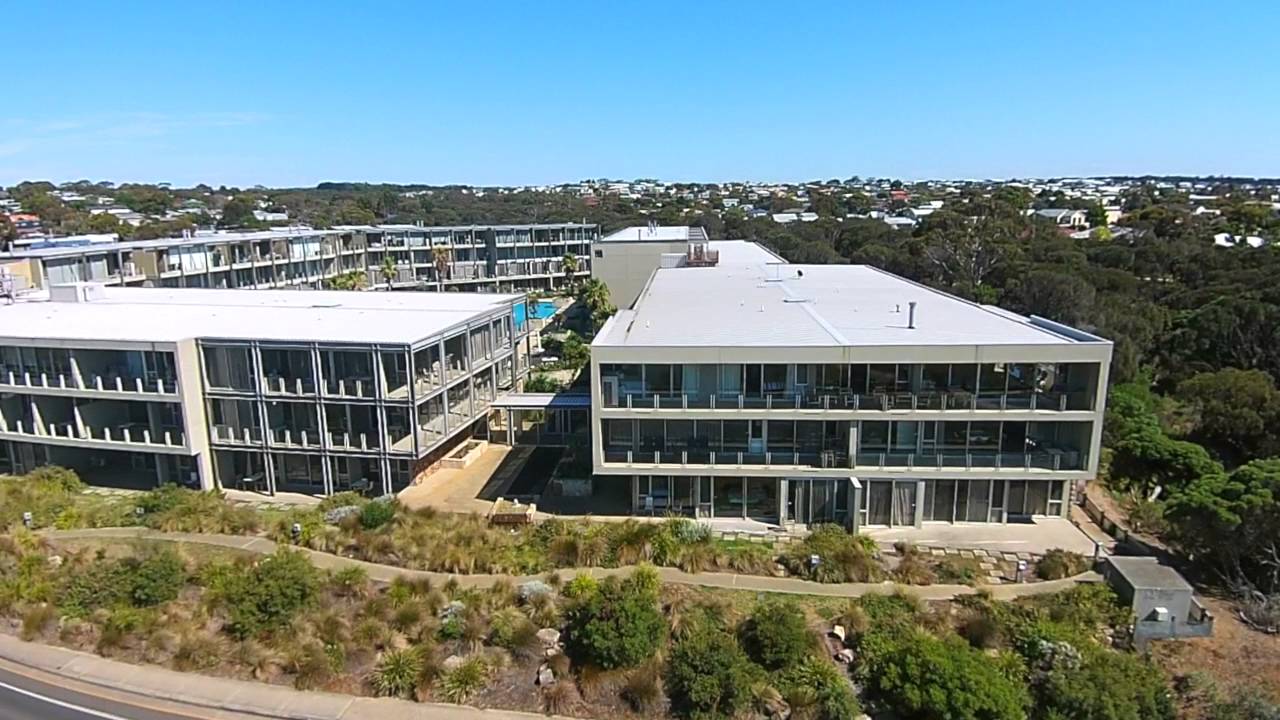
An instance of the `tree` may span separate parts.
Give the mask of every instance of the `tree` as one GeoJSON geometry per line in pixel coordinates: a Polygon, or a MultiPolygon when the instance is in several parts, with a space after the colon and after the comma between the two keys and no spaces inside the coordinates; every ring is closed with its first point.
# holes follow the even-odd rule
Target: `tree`
{"type": "Polygon", "coordinates": [[[393,283],[397,275],[397,266],[388,249],[385,255],[380,270],[382,277],[387,286],[388,291],[392,289],[393,283]]]}
{"type": "Polygon", "coordinates": [[[1280,395],[1271,376],[1260,370],[1245,370],[1227,368],[1214,372],[1199,373],[1177,385],[1175,398],[1188,407],[1194,417],[1191,438],[1214,449],[1223,459],[1233,464],[1252,458],[1268,456],[1280,450],[1271,431],[1280,416],[1280,395]]]}
{"type": "Polygon", "coordinates": [[[1280,458],[1254,461],[1237,469],[1229,475],[1214,472],[1200,477],[1170,499],[1165,514],[1179,547],[1204,567],[1212,569],[1233,586],[1257,589],[1267,594],[1280,593],[1280,458]]]}
{"type": "Polygon", "coordinates": [[[600,583],[598,587],[577,597],[567,611],[567,643],[571,656],[605,669],[636,666],[649,658],[658,650],[666,632],[666,624],[659,608],[657,574],[650,568],[641,568],[622,581],[612,577],[600,583]]]}
{"type": "Polygon", "coordinates": [[[579,265],[577,257],[570,253],[566,253],[562,259],[562,271],[565,276],[565,286],[571,290],[576,283],[576,279],[575,275],[579,269],[579,265]]]}
{"type": "Polygon", "coordinates": [[[569,367],[573,369],[579,369],[586,366],[590,361],[590,347],[575,333],[569,330],[561,346],[561,360],[569,367]]]}
{"type": "Polygon", "coordinates": [[[524,392],[535,393],[551,393],[559,391],[561,388],[560,384],[550,376],[544,373],[538,373],[533,375],[525,381],[524,392]]]}
{"type": "Polygon", "coordinates": [[[974,219],[951,212],[939,212],[929,217],[924,231],[925,254],[941,272],[943,278],[954,291],[970,297],[977,297],[992,273],[1009,257],[1014,236],[1015,221],[1005,217],[984,215],[974,219]]]}
{"type": "Polygon", "coordinates": [[[1020,283],[1012,298],[1018,309],[1025,313],[1044,317],[1073,326],[1081,324],[1086,318],[1090,317],[1096,293],[1094,288],[1085,278],[1052,270],[1037,270],[1027,274],[1020,283]]]}
{"type": "Polygon", "coordinates": [[[451,252],[448,247],[440,246],[436,246],[432,248],[432,260],[436,275],[438,286],[438,290],[443,291],[447,272],[451,266],[451,252]]]}
{"type": "Polygon", "coordinates": [[[243,197],[234,197],[224,204],[219,225],[223,227],[234,228],[252,226],[257,222],[254,215],[255,205],[243,197]]]}
{"type": "Polygon", "coordinates": [[[16,229],[6,214],[0,214],[0,252],[7,252],[10,248],[12,242],[16,239],[17,235],[16,229]]]}
{"type": "Polygon", "coordinates": [[[707,718],[731,717],[747,707],[752,700],[752,687],[763,678],[763,672],[751,662],[732,636],[719,629],[700,627],[673,646],[665,675],[665,685],[674,711],[680,716],[707,718]]]}
{"type": "Polygon", "coordinates": [[[774,671],[798,664],[813,653],[815,638],[809,629],[803,611],[793,603],[776,601],[758,603],[749,617],[740,628],[741,644],[750,657],[767,670],[774,671]]]}
{"type": "Polygon", "coordinates": [[[617,309],[611,302],[608,288],[603,282],[596,278],[592,278],[579,285],[575,299],[589,310],[593,330],[599,328],[617,309]]]}

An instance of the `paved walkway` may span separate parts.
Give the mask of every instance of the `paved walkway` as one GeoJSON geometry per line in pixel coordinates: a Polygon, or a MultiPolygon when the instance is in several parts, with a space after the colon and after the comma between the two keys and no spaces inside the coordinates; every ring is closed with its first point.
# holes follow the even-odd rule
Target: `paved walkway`
{"type": "Polygon", "coordinates": [[[513,451],[509,446],[490,443],[478,458],[465,468],[440,468],[423,479],[421,484],[410,486],[399,493],[398,500],[408,508],[432,507],[448,512],[465,513],[484,513],[489,510],[495,497],[509,484],[520,467],[520,463],[503,463],[513,451]]]}
{"type": "Polygon", "coordinates": [[[1075,552],[1089,557],[1094,553],[1094,541],[1067,518],[1037,518],[1034,523],[928,523],[920,527],[884,528],[862,529],[862,533],[887,546],[899,540],[922,546],[971,549],[1002,553],[1043,555],[1048,549],[1059,548],[1075,552]]]}
{"type": "MultiPolygon", "coordinates": [[[[692,586],[761,592],[843,597],[891,593],[900,586],[893,583],[820,583],[799,579],[712,572],[687,573],[675,568],[657,567],[657,572],[662,582],[692,586]]],[[[52,540],[141,539],[210,545],[269,555],[277,549],[277,543],[261,537],[189,533],[166,533],[143,528],[104,528],[77,530],[52,530],[42,533],[52,540]]],[[[462,587],[486,587],[501,581],[517,583],[542,578],[544,574],[524,576],[469,574],[455,575],[388,566],[306,549],[298,548],[308,554],[313,564],[328,571],[361,566],[374,581],[388,582],[398,576],[429,579],[438,584],[454,578],[462,587]]],[[[1061,591],[1081,582],[1099,581],[1101,577],[1092,572],[1061,580],[1024,584],[981,586],[995,598],[1002,600],[1061,591]]],[[[909,586],[910,592],[924,600],[947,600],[962,595],[976,594],[979,588],[962,585],[937,584],[926,586],[909,586]]],[[[561,568],[556,571],[566,577],[583,574],[599,577],[630,574],[634,567],[612,568],[561,568]]]]}

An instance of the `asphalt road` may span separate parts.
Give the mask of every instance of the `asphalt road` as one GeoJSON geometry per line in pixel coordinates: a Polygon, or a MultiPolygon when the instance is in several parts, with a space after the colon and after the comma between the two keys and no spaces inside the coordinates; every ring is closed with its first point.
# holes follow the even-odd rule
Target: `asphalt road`
{"type": "Polygon", "coordinates": [[[81,693],[23,677],[0,668],[0,720],[192,720],[192,716],[177,715],[134,706],[81,693]]]}

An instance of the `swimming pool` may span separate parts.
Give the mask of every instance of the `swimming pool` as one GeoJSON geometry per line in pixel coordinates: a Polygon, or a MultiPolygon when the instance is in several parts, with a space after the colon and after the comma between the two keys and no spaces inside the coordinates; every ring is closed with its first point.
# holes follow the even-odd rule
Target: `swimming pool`
{"type": "Polygon", "coordinates": [[[545,319],[550,317],[555,313],[556,307],[554,302],[547,300],[540,300],[532,305],[530,312],[530,316],[535,319],[545,319]]]}

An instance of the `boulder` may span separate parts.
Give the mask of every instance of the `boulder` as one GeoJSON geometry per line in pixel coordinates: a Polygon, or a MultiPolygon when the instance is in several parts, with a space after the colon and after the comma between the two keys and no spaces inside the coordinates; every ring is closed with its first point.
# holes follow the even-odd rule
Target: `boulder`
{"type": "Polygon", "coordinates": [[[553,628],[544,628],[537,631],[536,636],[542,644],[544,648],[558,647],[560,640],[561,632],[553,628]]]}
{"type": "Polygon", "coordinates": [[[442,665],[443,671],[451,671],[456,669],[465,662],[465,658],[458,655],[450,655],[443,661],[442,665]]]}
{"type": "Polygon", "coordinates": [[[837,652],[834,657],[837,661],[846,664],[852,663],[854,659],[854,653],[851,649],[845,648],[837,652]]]}
{"type": "Polygon", "coordinates": [[[546,687],[555,684],[556,680],[554,672],[549,665],[544,663],[539,668],[535,680],[535,684],[542,687],[546,687]]]}
{"type": "Polygon", "coordinates": [[[831,635],[836,638],[842,643],[846,641],[846,628],[842,625],[838,624],[833,626],[831,631],[831,635]]]}

